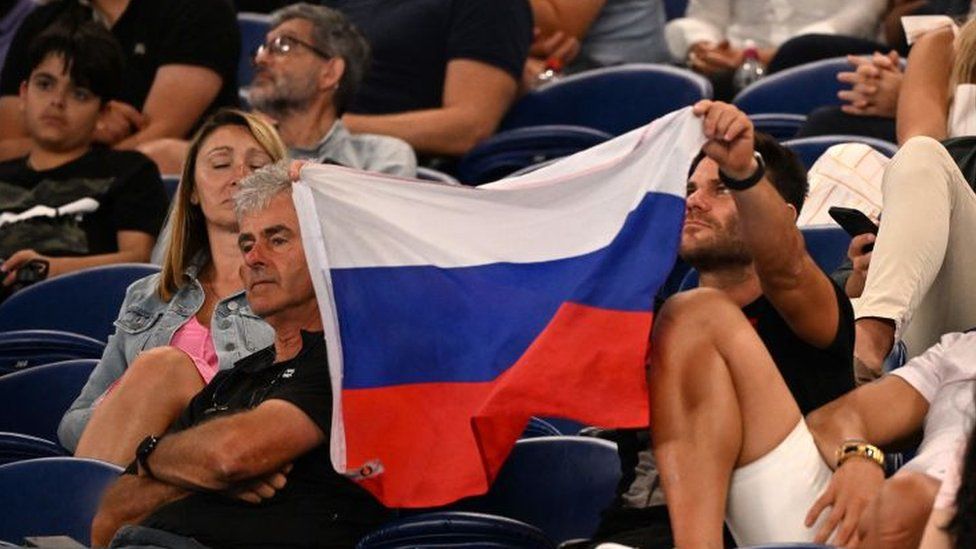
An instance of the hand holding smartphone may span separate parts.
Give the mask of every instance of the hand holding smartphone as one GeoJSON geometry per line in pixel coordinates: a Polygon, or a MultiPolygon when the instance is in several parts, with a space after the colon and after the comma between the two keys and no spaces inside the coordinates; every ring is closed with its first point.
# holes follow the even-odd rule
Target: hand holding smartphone
{"type": "MultiPolygon", "coordinates": [[[[829,208],[828,213],[847,233],[854,237],[867,233],[877,235],[879,227],[866,215],[857,209],[835,206],[829,208]]],[[[864,247],[864,252],[868,252],[873,250],[873,243],[864,247]]]]}

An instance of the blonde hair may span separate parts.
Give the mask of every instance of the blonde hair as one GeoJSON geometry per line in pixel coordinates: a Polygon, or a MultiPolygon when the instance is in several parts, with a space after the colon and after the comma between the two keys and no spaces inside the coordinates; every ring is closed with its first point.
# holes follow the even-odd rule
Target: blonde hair
{"type": "Polygon", "coordinates": [[[173,208],[170,214],[171,233],[164,256],[159,285],[157,290],[159,297],[166,303],[186,284],[184,272],[197,254],[204,252],[209,256],[210,248],[203,211],[199,205],[190,201],[196,187],[195,176],[196,158],[204,141],[216,130],[225,126],[239,126],[247,128],[255,139],[275,162],[287,158],[287,149],[274,127],[263,118],[234,109],[222,109],[209,118],[198,130],[190,142],[173,208]]]}
{"type": "Polygon", "coordinates": [[[957,85],[967,83],[976,83],[976,19],[972,19],[961,28],[954,41],[952,70],[949,83],[949,96],[953,97],[957,85]]]}

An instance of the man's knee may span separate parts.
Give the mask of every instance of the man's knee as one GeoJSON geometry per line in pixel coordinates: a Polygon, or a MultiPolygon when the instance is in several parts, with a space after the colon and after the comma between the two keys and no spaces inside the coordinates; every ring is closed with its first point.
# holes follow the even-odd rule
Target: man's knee
{"type": "Polygon", "coordinates": [[[711,330],[724,327],[730,328],[740,321],[747,325],[746,320],[739,307],[722,291],[711,288],[698,288],[676,294],[668,299],[655,317],[655,338],[667,334],[675,330],[691,330],[699,336],[711,330]]]}
{"type": "Polygon", "coordinates": [[[865,527],[876,529],[875,535],[866,537],[878,540],[880,546],[889,547],[915,546],[919,541],[928,517],[931,511],[938,488],[938,481],[922,473],[903,473],[895,476],[885,482],[875,502],[877,509],[873,522],[865,527]]]}

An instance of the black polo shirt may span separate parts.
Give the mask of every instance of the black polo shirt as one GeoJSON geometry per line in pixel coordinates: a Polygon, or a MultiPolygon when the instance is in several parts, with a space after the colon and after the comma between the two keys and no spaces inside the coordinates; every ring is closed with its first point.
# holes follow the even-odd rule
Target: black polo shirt
{"type": "MultiPolygon", "coordinates": [[[[110,30],[122,47],[126,61],[122,91],[118,99],[141,110],[159,68],[165,65],[182,64],[209,68],[221,76],[222,88],[208,109],[208,113],[222,106],[238,105],[236,75],[240,46],[240,37],[233,5],[227,0],[130,0],[126,9],[110,30]]],[[[29,77],[30,69],[27,55],[31,41],[56,21],[80,21],[93,19],[92,9],[77,0],[58,0],[37,8],[24,20],[13,39],[0,78],[0,95],[18,95],[20,83],[29,77]]]]}
{"type": "Polygon", "coordinates": [[[332,411],[331,386],[323,334],[302,332],[303,346],[299,354],[291,360],[275,363],[274,347],[269,347],[237,362],[233,369],[220,372],[191,402],[171,429],[177,431],[187,429],[209,419],[250,409],[267,400],[280,399],[297,406],[326,434],[326,442],[294,460],[286,486],[272,498],[256,505],[214,493],[196,493],[163,506],[147,518],[142,525],[193,538],[210,547],[353,547],[360,537],[390,518],[392,514],[366,491],[334,470],[331,465],[329,439],[332,411]]]}

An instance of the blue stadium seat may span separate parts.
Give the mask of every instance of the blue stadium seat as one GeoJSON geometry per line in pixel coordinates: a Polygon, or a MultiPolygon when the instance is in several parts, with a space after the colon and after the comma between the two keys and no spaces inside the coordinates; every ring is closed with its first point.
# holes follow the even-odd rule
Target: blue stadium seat
{"type": "Polygon", "coordinates": [[[740,91],[733,100],[734,104],[747,114],[766,113],[789,113],[806,115],[818,107],[830,105],[837,105],[841,103],[837,96],[837,92],[848,86],[837,81],[837,73],[852,69],[845,57],[837,57],[809,63],[783,70],[760,80],[740,91]]]}
{"type": "Polygon", "coordinates": [[[782,141],[792,139],[806,120],[806,115],[786,113],[757,113],[749,116],[756,130],[768,134],[778,141],[782,141]]]}
{"type": "Polygon", "coordinates": [[[620,478],[620,465],[615,444],[601,439],[575,436],[526,438],[517,442],[488,493],[483,496],[465,499],[449,506],[449,510],[478,512],[504,516],[530,524],[542,530],[549,538],[558,543],[571,539],[588,538],[594,534],[600,519],[600,514],[614,498],[617,484],[620,478]]]}
{"type": "Polygon", "coordinates": [[[458,165],[458,176],[467,185],[477,185],[501,179],[520,169],[549,160],[566,156],[601,143],[611,138],[610,134],[587,127],[566,125],[545,125],[519,128],[498,133],[479,144],[462,158],[458,165]]]}
{"type": "Polygon", "coordinates": [[[531,417],[520,438],[531,438],[551,436],[559,436],[563,434],[553,425],[544,419],[536,417],[531,417]]]}
{"type": "Polygon", "coordinates": [[[131,263],[102,266],[76,272],[46,280],[17,292],[0,305],[0,331],[31,329],[47,329],[73,332],[104,341],[114,330],[114,323],[127,288],[132,282],[159,271],[158,265],[131,263]]]}
{"type": "Polygon", "coordinates": [[[417,168],[416,177],[421,180],[440,182],[451,185],[460,185],[460,182],[452,176],[448,174],[435,169],[434,169],[421,166],[417,168]]]}
{"type": "Polygon", "coordinates": [[[898,146],[890,142],[865,136],[851,135],[826,135],[800,138],[784,141],[783,145],[793,150],[808,169],[812,166],[827,149],[838,144],[854,142],[866,144],[890,158],[897,152],[898,146]]]}
{"type": "Polygon", "coordinates": [[[512,519],[476,513],[454,512],[437,512],[411,516],[394,521],[367,535],[357,544],[357,549],[398,549],[408,547],[421,548],[431,548],[534,549],[555,549],[555,545],[539,529],[512,519]]]}
{"type": "MultiPolygon", "coordinates": [[[[830,274],[847,260],[847,251],[851,238],[843,229],[833,226],[808,226],[800,229],[803,235],[807,251],[815,262],[825,273],[830,274]]],[[[697,270],[691,269],[685,276],[680,285],[679,292],[697,287],[699,279],[697,270]]]]}
{"type": "Polygon", "coordinates": [[[241,52],[238,67],[238,86],[243,88],[250,84],[253,76],[252,56],[260,45],[264,43],[267,33],[270,29],[271,18],[267,14],[242,12],[237,15],[238,24],[241,37],[241,52]]]}
{"type": "Polygon", "coordinates": [[[163,184],[168,197],[171,202],[174,198],[179,184],[180,178],[180,174],[167,174],[162,176],[163,184]]]}
{"type": "Polygon", "coordinates": [[[96,359],[101,357],[105,346],[104,342],[78,334],[53,330],[16,330],[18,331],[0,332],[0,376],[44,364],[73,359],[96,359]]]}
{"type": "Polygon", "coordinates": [[[812,137],[796,138],[781,143],[796,153],[805,167],[809,170],[819,157],[830,147],[838,144],[851,142],[862,143],[871,147],[890,158],[897,152],[897,145],[883,140],[864,136],[850,135],[826,135],[812,137]]]}
{"type": "Polygon", "coordinates": [[[500,131],[524,127],[555,124],[584,126],[604,131],[612,135],[619,135],[645,124],[665,114],[693,104],[699,100],[712,97],[712,88],[707,79],[686,69],[654,64],[627,64],[578,73],[528,93],[513,106],[501,123],[500,131]]]}
{"type": "Polygon", "coordinates": [[[15,543],[22,543],[25,536],[47,536],[66,535],[88,546],[91,534],[91,525],[102,494],[107,487],[117,479],[122,469],[114,465],[94,460],[65,457],[54,457],[16,462],[0,466],[0,517],[0,539],[15,543]]]}
{"type": "Polygon", "coordinates": [[[544,420],[558,430],[558,434],[563,435],[577,435],[580,431],[588,426],[585,424],[574,420],[556,417],[545,417],[544,420]]]}
{"type": "Polygon", "coordinates": [[[56,443],[49,440],[19,433],[0,432],[0,465],[32,459],[69,456],[70,452],[56,443]]]}
{"type": "Polygon", "coordinates": [[[673,19],[683,17],[687,10],[688,0],[665,0],[664,3],[666,18],[669,21],[673,19]]]}
{"type": "Polygon", "coordinates": [[[26,434],[57,442],[57,429],[61,418],[80,393],[98,361],[90,360],[72,360],[34,367],[30,369],[0,377],[0,431],[26,434]]]}

